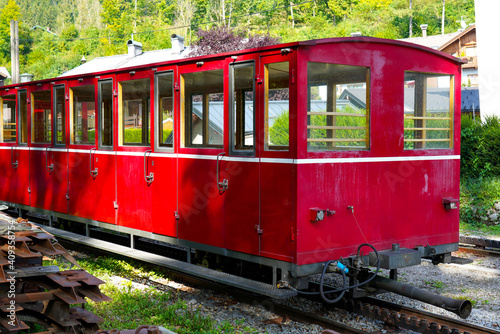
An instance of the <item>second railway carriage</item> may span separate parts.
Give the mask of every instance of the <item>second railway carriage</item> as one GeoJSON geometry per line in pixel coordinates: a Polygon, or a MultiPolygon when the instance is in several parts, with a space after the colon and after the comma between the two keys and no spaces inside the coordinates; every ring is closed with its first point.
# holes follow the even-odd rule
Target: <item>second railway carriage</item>
{"type": "Polygon", "coordinates": [[[0,201],[20,209],[41,212],[62,220],[68,220],[130,234],[132,246],[139,236],[187,248],[188,260],[216,268],[231,260],[270,269],[271,282],[284,281],[295,287],[303,287],[304,277],[321,272],[325,261],[351,257],[361,244],[369,244],[379,252],[383,268],[393,269],[419,263],[422,256],[444,262],[458,247],[458,223],[460,128],[460,61],[441,52],[397,41],[360,37],[305,41],[194,58],[186,58],[102,71],[94,71],[0,88],[3,110],[0,151],[0,201]]]}

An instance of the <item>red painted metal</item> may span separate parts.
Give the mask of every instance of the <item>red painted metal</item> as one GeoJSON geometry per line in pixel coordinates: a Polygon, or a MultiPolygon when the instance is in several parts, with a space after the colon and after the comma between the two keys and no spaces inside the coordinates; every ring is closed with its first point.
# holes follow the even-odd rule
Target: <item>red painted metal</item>
{"type": "MultiPolygon", "coordinates": [[[[393,242],[407,248],[458,243],[458,210],[445,210],[442,198],[459,198],[460,110],[460,61],[436,51],[400,42],[366,38],[346,38],[303,42],[190,59],[92,74],[79,77],[55,79],[56,84],[66,84],[67,89],[97,82],[97,78],[113,78],[114,96],[114,151],[96,150],[93,163],[90,152],[96,145],[75,145],[70,143],[69,101],[67,106],[66,149],[49,149],[50,160],[55,166],[54,172],[48,173],[45,168],[46,145],[32,145],[14,150],[19,167],[10,167],[10,144],[0,144],[2,184],[13,190],[0,192],[0,200],[36,207],[176,238],[196,248],[211,250],[215,247],[221,252],[228,250],[249,254],[258,262],[259,256],[302,265],[313,264],[352,255],[360,244],[369,242],[379,249],[390,249],[393,242]],[[370,146],[369,150],[307,152],[307,61],[368,67],[370,71],[370,146]],[[455,76],[455,104],[453,149],[425,150],[404,150],[403,116],[405,71],[448,74],[455,76]],[[154,145],[132,146],[120,144],[119,82],[150,78],[150,138],[154,138],[154,67],[159,71],[174,70],[174,145],[173,149],[157,149],[154,145]],[[182,73],[224,69],[224,146],[220,149],[187,147],[182,141],[182,73]],[[229,73],[231,64],[252,60],[255,65],[255,150],[249,155],[234,153],[229,148],[231,128],[229,121],[229,73]],[[287,151],[266,150],[264,128],[265,64],[285,61],[290,63],[290,145],[287,151]],[[310,208],[337,212],[311,223],[310,208]],[[228,179],[228,190],[219,191],[216,184],[223,179],[228,179]],[[90,176],[89,163],[98,169],[98,177],[90,176]],[[224,153],[220,163],[221,171],[217,176],[217,156],[224,153]],[[155,177],[149,182],[145,177],[145,167],[155,177]],[[26,190],[32,188],[31,200],[26,190]]],[[[20,89],[37,90],[37,82],[15,86],[20,89]]],[[[40,81],[44,88],[50,80],[40,81]]],[[[0,95],[8,94],[0,88],[0,95]]],[[[28,130],[32,121],[29,115],[28,130]]]]}

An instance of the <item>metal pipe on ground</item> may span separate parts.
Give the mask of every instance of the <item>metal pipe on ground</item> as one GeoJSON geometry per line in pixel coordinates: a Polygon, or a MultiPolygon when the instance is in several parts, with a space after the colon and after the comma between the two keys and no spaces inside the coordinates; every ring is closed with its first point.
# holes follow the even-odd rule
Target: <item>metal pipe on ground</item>
{"type": "Polygon", "coordinates": [[[381,289],[414,299],[439,307],[452,312],[460,316],[461,318],[466,319],[470,314],[472,310],[472,303],[468,300],[458,300],[438,295],[426,290],[421,289],[383,277],[377,276],[374,280],[370,282],[370,285],[375,287],[381,289]]]}

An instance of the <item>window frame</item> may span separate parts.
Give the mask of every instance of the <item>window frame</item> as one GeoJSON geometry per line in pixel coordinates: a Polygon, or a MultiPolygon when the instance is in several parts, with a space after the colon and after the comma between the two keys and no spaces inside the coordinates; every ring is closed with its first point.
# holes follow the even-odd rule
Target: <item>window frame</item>
{"type": "Polygon", "coordinates": [[[0,95],[0,106],[2,109],[0,113],[0,131],[2,131],[0,144],[1,146],[14,145],[14,147],[17,143],[18,127],[18,113],[17,108],[18,110],[17,101],[17,91],[15,90],[11,93],[9,93],[9,89],[5,89],[7,90],[2,91],[3,95],[0,95]],[[14,96],[15,101],[14,102],[14,108],[15,108],[14,112],[15,122],[14,121],[16,134],[13,140],[9,141],[5,141],[4,137],[3,139],[4,132],[3,125],[4,127],[3,118],[4,114],[3,105],[5,96],[14,96]]]}
{"type": "MultiPolygon", "coordinates": [[[[409,128],[405,128],[404,121],[407,119],[415,119],[415,117],[428,117],[426,116],[415,116],[416,112],[416,90],[413,95],[414,105],[413,117],[405,117],[404,112],[404,103],[403,106],[403,151],[412,151],[433,150],[431,151],[440,150],[453,150],[455,146],[454,139],[455,133],[454,124],[456,115],[455,114],[455,75],[449,73],[427,72],[408,70],[404,70],[403,89],[403,97],[405,94],[406,74],[421,75],[426,80],[430,77],[449,77],[449,108],[448,112],[449,116],[448,128],[442,128],[442,130],[434,130],[439,131],[449,131],[449,138],[446,140],[432,140],[432,138],[420,138],[417,140],[406,140],[405,131],[423,131],[423,136],[426,137],[427,131],[435,131],[428,127],[423,127],[419,130],[415,127],[409,128]],[[448,147],[427,147],[427,144],[433,142],[449,142],[448,147]],[[405,148],[406,142],[422,143],[422,147],[405,148]]],[[[422,106],[427,97],[428,91],[427,83],[426,81],[421,102],[422,106]]],[[[424,106],[423,113],[427,113],[427,106],[424,106]]],[[[423,124],[424,124],[427,119],[423,119],[423,124]]],[[[415,90],[417,83],[415,78],[415,80],[415,90]]]]}
{"type": "Polygon", "coordinates": [[[154,73],[154,118],[154,145],[155,151],[164,152],[174,152],[176,144],[176,101],[177,103],[176,94],[176,78],[174,69],[168,69],[160,71],[154,73]],[[159,94],[158,95],[159,86],[158,82],[159,78],[164,77],[169,75],[173,76],[172,77],[172,105],[173,135],[173,140],[171,146],[166,146],[160,144],[159,136],[163,131],[163,124],[159,124],[162,119],[160,119],[159,108],[158,100],[159,94]],[[160,133],[160,127],[160,125],[162,130],[160,133]]]}
{"type": "MultiPolygon", "coordinates": [[[[29,89],[28,94],[29,98],[27,103],[28,107],[27,106],[30,122],[28,127],[29,129],[28,131],[30,135],[28,137],[29,144],[34,147],[49,147],[53,146],[54,131],[53,124],[53,94],[52,85],[48,84],[38,84],[36,89],[29,89]],[[50,139],[48,142],[34,142],[34,134],[35,128],[34,115],[35,109],[33,95],[37,93],[42,91],[46,91],[50,92],[50,100],[49,104],[50,106],[50,110],[49,114],[51,119],[49,123],[51,128],[50,139]]],[[[44,137],[45,135],[45,128],[44,130],[44,137]]]]}
{"type": "Polygon", "coordinates": [[[62,83],[53,85],[52,96],[52,125],[52,129],[53,147],[66,147],[67,143],[67,133],[66,124],[68,114],[67,111],[67,98],[66,84],[62,83]],[[64,121],[62,124],[64,131],[64,143],[57,143],[57,122],[56,97],[57,97],[56,93],[56,89],[59,89],[62,88],[64,93],[63,95],[64,113],[64,121]]]}
{"type": "MultiPolygon", "coordinates": [[[[225,81],[226,75],[224,68],[218,62],[213,64],[203,64],[201,70],[187,71],[180,74],[181,89],[180,98],[181,135],[181,144],[183,149],[198,150],[215,150],[217,151],[224,150],[226,129],[227,125],[225,120],[226,104],[227,97],[226,92],[227,86],[225,81]],[[203,95],[203,103],[207,103],[210,94],[215,94],[211,93],[206,90],[194,90],[190,92],[189,97],[186,92],[185,76],[188,75],[200,73],[212,72],[214,71],[220,71],[222,74],[222,90],[219,94],[223,94],[223,113],[222,118],[223,127],[221,135],[222,139],[222,144],[191,144],[191,139],[192,127],[190,127],[193,118],[186,116],[186,107],[191,106],[192,102],[191,97],[194,95],[203,95]]],[[[204,108],[202,112],[208,116],[203,118],[203,128],[206,129],[209,125],[209,111],[204,108]]],[[[204,135],[203,138],[204,141],[210,139],[204,135]]],[[[205,129],[203,133],[205,134],[205,129]]]]}
{"type": "Polygon", "coordinates": [[[17,98],[16,109],[18,122],[17,135],[18,139],[17,140],[17,146],[27,146],[30,141],[31,133],[29,123],[30,118],[29,117],[28,106],[29,104],[28,99],[29,95],[28,93],[28,89],[17,89],[17,98]],[[20,96],[24,93],[25,95],[25,101],[26,111],[25,109],[26,115],[26,120],[25,127],[22,126],[23,124],[21,105],[22,101],[20,96]],[[26,133],[26,141],[24,142],[22,141],[23,133],[23,129],[26,133]]]}
{"type": "Polygon", "coordinates": [[[233,62],[229,64],[229,84],[228,88],[229,92],[229,106],[228,110],[229,122],[228,130],[229,144],[229,155],[246,156],[256,156],[258,142],[257,137],[257,124],[256,119],[257,115],[256,113],[257,93],[256,80],[252,80],[253,86],[253,137],[253,144],[251,149],[236,149],[235,146],[236,142],[235,133],[236,129],[234,123],[236,121],[234,113],[235,112],[234,107],[235,100],[234,91],[234,73],[235,69],[247,67],[251,66],[253,69],[252,79],[256,79],[257,62],[253,59],[237,62],[233,62]]]}
{"type": "Polygon", "coordinates": [[[114,150],[115,142],[115,87],[114,85],[115,81],[113,77],[109,78],[99,79],[97,82],[97,119],[96,123],[98,124],[98,131],[96,131],[98,137],[97,140],[97,146],[99,150],[107,150],[109,151],[114,150]],[[101,84],[111,83],[112,92],[111,95],[111,109],[112,107],[111,116],[111,145],[103,145],[103,129],[100,123],[104,121],[102,106],[102,93],[101,84]]]}
{"type": "Polygon", "coordinates": [[[151,86],[154,84],[154,77],[152,71],[147,70],[143,72],[136,72],[134,71],[118,74],[116,78],[116,86],[118,98],[117,103],[117,109],[118,117],[116,130],[118,131],[117,136],[118,137],[117,146],[124,151],[133,151],[137,150],[142,151],[146,149],[151,148],[152,140],[151,136],[154,136],[154,130],[150,128],[154,125],[151,115],[153,113],[154,105],[152,105],[154,97],[154,87],[151,86]],[[148,121],[149,125],[148,129],[149,143],[146,144],[142,143],[124,143],[123,110],[123,101],[122,84],[125,82],[144,80],[149,80],[149,99],[148,104],[149,114],[148,121]]]}
{"type": "MultiPolygon", "coordinates": [[[[307,90],[306,94],[307,98],[306,103],[305,137],[306,141],[305,148],[308,154],[321,154],[330,153],[353,152],[367,152],[372,150],[371,125],[371,102],[372,76],[372,66],[361,64],[349,64],[338,62],[330,62],[312,59],[308,59],[305,63],[305,68],[307,72],[307,84],[303,86],[307,90]],[[329,90],[329,86],[358,84],[362,82],[338,83],[334,83],[333,81],[318,80],[313,82],[309,82],[309,73],[308,67],[310,63],[317,63],[321,64],[354,67],[365,70],[365,80],[363,81],[366,85],[365,112],[364,116],[366,125],[362,127],[366,132],[365,140],[358,142],[364,142],[366,143],[365,147],[341,147],[335,148],[334,142],[343,142],[341,141],[330,141],[331,147],[323,149],[311,149],[309,146],[309,136],[310,126],[309,117],[312,116],[310,109],[311,97],[311,87],[325,85],[329,90]]],[[[329,93],[327,96],[326,103],[335,106],[335,111],[337,104],[337,97],[331,97],[329,93]]],[[[325,116],[346,117],[354,117],[356,116],[342,115],[335,115],[332,111],[332,115],[327,115],[325,116]]],[[[328,131],[344,130],[340,128],[333,128],[329,130],[324,129],[328,131]]],[[[332,134],[331,138],[326,137],[326,139],[335,139],[332,134]]],[[[352,142],[356,142],[358,140],[352,140],[352,142]]]]}

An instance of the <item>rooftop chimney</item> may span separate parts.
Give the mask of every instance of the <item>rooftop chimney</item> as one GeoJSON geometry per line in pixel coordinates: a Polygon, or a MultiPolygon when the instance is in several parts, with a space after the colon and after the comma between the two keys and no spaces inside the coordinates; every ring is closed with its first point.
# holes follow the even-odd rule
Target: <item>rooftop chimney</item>
{"type": "Polygon", "coordinates": [[[128,56],[130,57],[134,57],[142,54],[142,44],[138,42],[131,40],[130,39],[127,43],[128,47],[128,56]]]}
{"type": "Polygon", "coordinates": [[[427,24],[424,24],[420,25],[420,27],[422,31],[422,35],[425,39],[427,36],[427,30],[428,26],[427,24]]]}
{"type": "Polygon", "coordinates": [[[28,73],[24,73],[20,75],[20,82],[22,83],[31,82],[33,79],[34,75],[28,73]]]}
{"type": "Polygon", "coordinates": [[[87,61],[84,55],[83,55],[80,61],[82,63],[80,64],[85,64],[87,61]]]}
{"type": "Polygon", "coordinates": [[[174,34],[171,36],[172,48],[172,53],[175,54],[180,54],[184,49],[184,38],[181,36],[174,34]]]}

